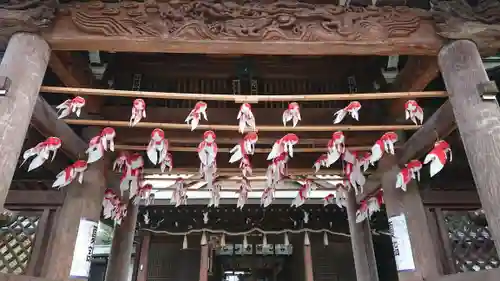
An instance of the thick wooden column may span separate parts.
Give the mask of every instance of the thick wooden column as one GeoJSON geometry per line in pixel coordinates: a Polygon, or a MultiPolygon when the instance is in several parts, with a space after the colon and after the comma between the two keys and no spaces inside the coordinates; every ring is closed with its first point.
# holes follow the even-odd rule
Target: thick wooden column
{"type": "Polygon", "coordinates": [[[106,185],[106,182],[103,173],[107,167],[107,161],[101,160],[101,161],[91,164],[85,173],[83,184],[79,184],[76,180],[68,186],[66,196],[63,205],[60,210],[56,222],[55,231],[52,235],[51,243],[47,258],[42,275],[48,279],[57,280],[66,280],[69,278],[75,249],[77,234],[80,224],[80,220],[84,219],[95,222],[99,222],[101,210],[101,205],[106,185]]]}
{"type": "Polygon", "coordinates": [[[209,258],[209,245],[207,244],[203,245],[201,245],[200,265],[200,272],[199,281],[208,281],[209,258]]]}
{"type": "Polygon", "coordinates": [[[148,263],[149,253],[151,238],[151,233],[149,232],[144,232],[142,237],[140,253],[138,264],[137,276],[136,281],[146,281],[148,276],[148,263]]]}
{"type": "Polygon", "coordinates": [[[304,265],[305,281],[314,281],[314,273],[312,263],[312,259],[311,246],[310,244],[308,245],[304,245],[304,253],[303,251],[304,259],[304,265]]]}
{"type": "Polygon", "coordinates": [[[360,223],[356,223],[356,212],[357,210],[356,197],[353,189],[349,193],[347,200],[347,211],[350,234],[357,281],[378,281],[378,274],[371,233],[370,224],[368,219],[360,223]]]}
{"type": "Polygon", "coordinates": [[[119,281],[128,280],[129,273],[131,262],[131,257],[133,249],[133,244],[138,212],[138,206],[129,201],[127,211],[127,215],[124,219],[121,225],[114,228],[111,250],[106,272],[106,281],[119,281]]]}
{"type": "Polygon", "coordinates": [[[497,251],[500,252],[500,214],[498,210],[500,203],[500,118],[500,109],[497,101],[482,101],[477,88],[478,84],[487,82],[489,80],[476,45],[472,41],[460,40],[444,46],[439,53],[438,61],[453,110],[467,156],[468,160],[488,222],[497,251]]]}
{"type": "Polygon", "coordinates": [[[408,185],[406,193],[400,190],[395,188],[396,177],[399,170],[396,157],[392,155],[385,155],[379,162],[379,168],[387,170],[382,177],[381,181],[384,194],[384,200],[392,236],[395,255],[398,271],[399,281],[420,281],[435,278],[442,274],[442,268],[436,253],[430,232],[426,214],[419,191],[418,187],[414,181],[408,185]]]}
{"type": "Polygon", "coordinates": [[[6,96],[0,96],[0,209],[2,209],[15,171],[33,111],[47,66],[50,54],[50,49],[48,45],[42,38],[37,35],[26,33],[17,33],[11,37],[5,53],[0,65],[0,72],[1,82],[6,76],[10,81],[10,85],[6,96]]]}

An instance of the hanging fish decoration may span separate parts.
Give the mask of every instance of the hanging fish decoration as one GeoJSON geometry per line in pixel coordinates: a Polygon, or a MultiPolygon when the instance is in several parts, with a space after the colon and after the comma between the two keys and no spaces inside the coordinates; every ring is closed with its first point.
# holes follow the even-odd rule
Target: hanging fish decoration
{"type": "Polygon", "coordinates": [[[350,187],[354,188],[356,196],[357,195],[363,192],[363,187],[366,182],[366,178],[361,170],[362,162],[358,159],[357,152],[353,151],[346,150],[343,158],[346,163],[344,167],[344,172],[347,178],[348,178],[348,182],[350,187]]]}
{"type": "Polygon", "coordinates": [[[380,139],[379,138],[371,149],[371,153],[370,160],[369,160],[372,165],[381,159],[384,153],[385,152],[394,155],[395,152],[394,145],[398,140],[398,135],[394,132],[386,132],[380,139]]]}
{"type": "Polygon", "coordinates": [[[142,175],[144,165],[144,161],[142,156],[138,153],[130,154],[123,151],[113,163],[113,170],[121,172],[123,171],[122,175],[120,179],[120,190],[123,197],[125,191],[129,190],[130,198],[136,194],[139,187],[139,179],[142,175]]]}
{"type": "Polygon", "coordinates": [[[345,208],[347,205],[347,194],[343,187],[339,187],[335,192],[336,203],[339,208],[345,208]]]}
{"type": "Polygon", "coordinates": [[[89,146],[85,153],[89,155],[88,156],[87,163],[90,164],[95,162],[99,160],[104,156],[104,152],[109,150],[113,152],[114,150],[114,140],[116,133],[114,129],[110,127],[105,127],[100,133],[100,134],[92,138],[89,142],[89,146]]]}
{"type": "Polygon", "coordinates": [[[118,197],[113,190],[109,188],[105,190],[104,197],[102,202],[103,212],[103,218],[108,219],[112,217],[115,209],[115,205],[117,198],[119,201],[118,197]]]}
{"type": "Polygon", "coordinates": [[[426,156],[424,160],[424,164],[430,164],[430,177],[432,177],[442,170],[444,166],[447,162],[449,157],[450,163],[452,160],[452,152],[450,147],[448,143],[444,140],[440,140],[434,143],[434,147],[426,156]]]}
{"type": "Polygon", "coordinates": [[[243,178],[241,181],[239,191],[236,192],[239,194],[237,202],[237,208],[242,209],[246,203],[248,199],[248,193],[252,190],[251,187],[250,181],[246,178],[243,178]]]}
{"type": "Polygon", "coordinates": [[[267,158],[267,160],[271,160],[281,156],[283,153],[287,153],[290,157],[293,157],[293,146],[299,143],[299,139],[295,134],[291,133],[290,133],[279,139],[273,144],[273,145],[272,149],[267,158]]]}
{"type": "Polygon", "coordinates": [[[371,153],[369,152],[365,152],[363,156],[359,158],[358,162],[359,161],[363,169],[363,172],[367,172],[368,169],[370,164],[371,153]]]}
{"type": "Polygon", "coordinates": [[[313,166],[314,170],[315,168],[315,173],[318,173],[321,167],[327,167],[328,154],[322,154],[315,162],[313,166]]]}
{"type": "Polygon", "coordinates": [[[266,187],[262,194],[261,199],[261,205],[265,208],[272,204],[272,203],[274,199],[274,194],[275,188],[273,187],[266,187]]]}
{"type": "Polygon", "coordinates": [[[170,200],[170,203],[178,207],[181,205],[187,205],[187,187],[185,187],[185,183],[183,178],[178,178],[175,183],[174,186],[174,191],[170,200]]]}
{"type": "Polygon", "coordinates": [[[146,150],[147,155],[150,161],[155,165],[162,163],[165,159],[168,152],[169,144],[168,140],[165,138],[165,134],[163,130],[155,127],[151,134],[151,140],[150,140],[146,150]]]}
{"type": "Polygon", "coordinates": [[[343,122],[342,121],[348,113],[349,113],[351,117],[357,121],[359,121],[359,110],[361,109],[361,105],[360,102],[356,101],[351,101],[347,106],[342,109],[339,110],[334,114],[335,116],[334,124],[339,124],[337,123],[343,122]]]}
{"type": "Polygon", "coordinates": [[[84,98],[79,96],[77,96],[72,99],[69,99],[60,104],[56,107],[59,120],[68,116],[72,113],[75,113],[77,117],[80,117],[81,111],[81,110],[85,105],[86,102],[84,98]]]}
{"type": "Polygon", "coordinates": [[[238,113],[237,118],[239,121],[239,132],[243,134],[246,128],[248,128],[253,131],[256,131],[256,125],[255,118],[252,112],[252,108],[250,104],[249,103],[245,103],[243,104],[242,104],[238,113]]]}
{"type": "Polygon", "coordinates": [[[127,213],[127,203],[119,203],[116,207],[115,212],[114,223],[117,225],[121,225],[122,222],[125,217],[126,217],[127,213]]]}
{"type": "Polygon", "coordinates": [[[59,189],[68,185],[75,179],[78,179],[78,181],[81,185],[83,182],[83,175],[88,166],[86,161],[82,160],[77,160],[71,165],[67,167],[56,176],[56,180],[54,182],[52,186],[54,188],[59,189]]]}
{"type": "Polygon", "coordinates": [[[172,154],[167,152],[165,157],[161,163],[160,169],[163,174],[166,170],[168,167],[168,170],[170,173],[173,168],[173,158],[172,154]]]}
{"type": "Polygon", "coordinates": [[[240,160],[245,156],[249,155],[253,155],[255,151],[255,144],[256,144],[258,140],[258,136],[256,132],[248,132],[241,141],[230,150],[231,155],[232,154],[230,158],[229,163],[233,163],[238,161],[240,160]]]}
{"type": "Polygon", "coordinates": [[[39,143],[34,147],[27,150],[23,153],[23,161],[20,166],[21,166],[31,157],[35,156],[31,162],[28,168],[28,172],[33,170],[41,166],[50,156],[50,152],[52,152],[52,156],[51,161],[53,161],[56,155],[57,151],[61,146],[63,142],[59,138],[55,137],[49,137],[44,141],[39,143]]]}
{"type": "Polygon", "coordinates": [[[253,171],[252,170],[252,166],[249,157],[245,155],[241,161],[239,167],[241,170],[243,178],[244,177],[248,177],[252,176],[253,171]]]}
{"type": "Polygon", "coordinates": [[[208,205],[208,207],[213,207],[217,208],[219,207],[220,199],[220,194],[221,188],[220,184],[213,184],[210,189],[210,199],[208,205]]]}
{"type": "Polygon", "coordinates": [[[142,118],[146,118],[146,104],[144,100],[142,99],[136,99],[133,101],[133,105],[130,119],[129,124],[130,127],[133,127],[139,123],[142,119],[142,118]]]}
{"type": "Polygon", "coordinates": [[[345,137],[342,131],[337,131],[332,134],[332,138],[329,141],[327,145],[328,157],[326,163],[326,167],[329,167],[336,162],[345,151],[345,137]]]}
{"type": "Polygon", "coordinates": [[[289,121],[293,121],[292,122],[293,127],[297,127],[296,126],[301,119],[300,108],[298,103],[294,102],[293,102],[288,105],[288,107],[284,112],[282,116],[283,125],[286,127],[286,125],[289,121]]]}
{"type": "Polygon", "coordinates": [[[281,179],[287,175],[287,163],[289,159],[289,158],[286,152],[283,152],[280,156],[272,160],[268,167],[268,168],[266,172],[266,182],[267,186],[275,187],[276,185],[281,179]]]}
{"type": "Polygon", "coordinates": [[[420,179],[420,171],[422,167],[422,163],[418,160],[412,160],[406,164],[404,168],[401,169],[397,176],[396,184],[396,188],[400,188],[404,191],[408,190],[406,189],[407,185],[412,179],[416,179],[418,182],[420,179]]]}
{"type": "Polygon", "coordinates": [[[216,137],[215,133],[212,131],[206,131],[203,135],[203,140],[198,146],[197,150],[200,161],[200,173],[207,184],[208,189],[211,189],[216,171],[216,158],[218,149],[216,142],[215,143],[216,137]]]}
{"type": "Polygon", "coordinates": [[[380,211],[381,208],[383,203],[383,193],[384,192],[380,191],[376,194],[376,196],[368,198],[367,203],[367,212],[368,218],[372,218],[370,217],[376,212],[380,211]]]}
{"type": "Polygon", "coordinates": [[[415,100],[409,100],[404,104],[405,110],[405,116],[406,120],[410,119],[415,125],[418,125],[423,123],[424,115],[423,109],[421,108],[415,100]]]}
{"type": "Polygon", "coordinates": [[[299,207],[303,205],[309,197],[310,193],[314,188],[313,187],[313,183],[310,179],[306,179],[304,183],[305,184],[302,184],[297,195],[293,201],[291,205],[291,207],[299,207]]]}
{"type": "Polygon", "coordinates": [[[356,219],[356,223],[360,223],[364,221],[364,220],[368,218],[368,206],[366,201],[364,200],[362,201],[361,201],[359,209],[357,210],[355,215],[356,219]]]}
{"type": "Polygon", "coordinates": [[[145,200],[146,204],[144,205],[148,205],[147,203],[149,196],[151,193],[153,188],[151,184],[145,184],[141,186],[140,185],[135,196],[133,200],[133,204],[138,206],[141,200],[145,200]]]}
{"type": "Polygon", "coordinates": [[[331,204],[335,204],[336,199],[334,194],[328,194],[327,196],[323,198],[323,206],[326,206],[331,204]]]}
{"type": "Polygon", "coordinates": [[[208,121],[207,114],[207,105],[205,102],[199,101],[195,104],[195,106],[190,112],[188,116],[186,117],[185,121],[186,123],[191,125],[191,131],[194,131],[197,127],[198,126],[202,116],[207,121],[208,121]]]}

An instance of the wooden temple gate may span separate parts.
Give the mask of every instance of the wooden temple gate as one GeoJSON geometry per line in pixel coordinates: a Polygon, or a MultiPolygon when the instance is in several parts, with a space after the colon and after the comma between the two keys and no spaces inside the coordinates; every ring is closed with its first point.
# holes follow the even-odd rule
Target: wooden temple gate
{"type": "MultiPolygon", "coordinates": [[[[298,178],[311,175],[310,166],[325,148],[331,133],[338,130],[346,131],[348,148],[367,151],[385,131],[397,131],[401,137],[395,155],[386,154],[369,174],[363,191],[356,195],[353,190],[347,198],[346,214],[356,279],[360,281],[393,279],[376,268],[393,257],[375,256],[370,220],[356,223],[356,211],[382,188],[384,192],[385,212],[391,221],[405,221],[410,245],[396,244],[395,254],[411,253],[405,258],[415,265],[396,272],[400,281],[428,280],[433,281],[499,280],[500,220],[497,208],[500,204],[498,168],[500,151],[495,143],[500,120],[500,108],[493,97],[498,91],[487,75],[481,57],[497,53],[500,21],[500,3],[494,0],[336,1],[279,2],[155,1],[90,1],[20,0],[0,3],[1,41],[5,50],[0,68],[0,204],[3,208],[0,236],[0,280],[19,281],[59,281],[87,276],[70,276],[78,231],[84,220],[93,225],[100,219],[105,188],[118,186],[119,178],[111,170],[110,154],[87,167],[82,184],[76,180],[61,190],[51,189],[53,179],[70,164],[85,157],[87,142],[105,126],[116,127],[117,150],[144,150],[153,127],[168,130],[176,163],[174,173],[195,173],[199,164],[192,160],[196,144],[202,140],[199,130],[187,134],[188,125],[178,124],[197,100],[206,100],[210,109],[208,126],[203,120],[198,128],[216,130],[221,154],[218,161],[220,175],[228,177],[236,174],[225,155],[235,142],[237,127],[230,125],[242,102],[253,103],[260,143],[253,164],[257,174],[263,174],[266,163],[263,153],[268,153],[273,142],[288,132],[298,133],[302,141],[288,171],[298,178]],[[395,188],[397,174],[410,160],[424,157],[437,139],[446,139],[455,151],[454,163],[448,163],[439,175],[429,180],[427,168],[418,189],[415,179],[405,192],[395,188]],[[56,159],[28,173],[21,163],[23,152],[50,136],[58,137],[63,143],[56,159]],[[354,99],[364,103],[360,124],[332,125],[332,114],[354,99]],[[74,94],[87,98],[84,113],[78,118],[59,119],[53,107],[74,94]],[[401,115],[407,99],[416,99],[425,107],[426,117],[423,126],[405,124],[401,115]],[[284,106],[293,101],[301,103],[303,123],[294,128],[278,126],[284,106]],[[148,98],[148,116],[134,128],[129,128],[130,98],[148,98]],[[85,56],[89,50],[108,54],[107,67],[99,82],[92,74],[85,56]],[[380,71],[388,56],[404,56],[406,61],[392,83],[388,83],[380,71]],[[423,91],[441,73],[445,91],[423,91]],[[256,57],[255,73],[251,63],[241,62],[241,68],[230,57],[256,57]],[[209,68],[218,64],[219,70],[209,68]]],[[[140,209],[130,202],[127,215],[115,230],[106,281],[125,281],[134,242],[140,209]]],[[[146,231],[139,231],[134,276],[138,281],[155,280],[153,273],[155,266],[163,270],[174,263],[155,264],[169,249],[154,246],[159,238],[146,231]]],[[[303,245],[301,280],[351,280],[349,276],[340,278],[323,274],[320,260],[331,257],[313,241],[303,245]]],[[[200,271],[183,270],[177,279],[208,281],[209,243],[201,243],[198,251],[181,253],[188,259],[199,255],[200,271]]]]}

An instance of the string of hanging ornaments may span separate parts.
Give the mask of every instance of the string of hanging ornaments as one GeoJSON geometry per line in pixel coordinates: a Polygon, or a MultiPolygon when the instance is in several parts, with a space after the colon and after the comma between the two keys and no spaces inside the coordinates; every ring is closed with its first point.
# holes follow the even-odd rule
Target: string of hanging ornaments
{"type": "MultiPolygon", "coordinates": [[[[394,154],[394,146],[399,136],[394,132],[386,132],[375,142],[370,151],[363,154],[348,149],[345,144],[345,137],[342,131],[335,131],[324,152],[313,164],[314,171],[318,172],[322,168],[328,168],[337,161],[342,162],[345,177],[344,188],[339,188],[324,198],[324,205],[336,204],[344,208],[347,191],[353,188],[356,194],[362,193],[366,179],[363,173],[381,159],[385,153],[394,154]]],[[[258,139],[257,128],[251,105],[245,102],[241,106],[237,116],[239,132],[245,136],[231,149],[230,163],[239,163],[242,177],[237,205],[241,209],[248,199],[248,193],[251,189],[251,182],[247,178],[253,174],[249,156],[254,154],[258,139]]],[[[143,178],[144,160],[141,154],[122,151],[113,164],[113,169],[122,173],[120,184],[121,197],[128,190],[130,200],[137,204],[144,200],[147,205],[154,200],[151,185],[144,184],[143,178]]],[[[294,145],[299,144],[299,136],[289,133],[275,141],[267,158],[269,162],[266,174],[266,187],[262,194],[261,205],[266,208],[273,202],[276,185],[287,176],[287,165],[294,154],[294,145]]],[[[87,151],[88,159],[76,161],[58,174],[53,184],[54,188],[59,189],[68,185],[76,179],[81,183],[88,165],[101,159],[106,151],[115,151],[114,141],[117,132],[111,127],[104,127],[100,133],[91,139],[87,151]]],[[[409,181],[420,179],[420,170],[423,164],[430,164],[430,177],[436,175],[452,157],[450,146],[446,141],[437,139],[433,148],[426,156],[423,163],[415,159],[406,164],[398,174],[395,187],[405,191],[409,181]]],[[[216,141],[216,134],[212,131],[206,131],[196,150],[200,161],[200,174],[207,184],[211,194],[209,206],[218,207],[220,199],[220,191],[222,187],[214,182],[217,169],[216,161],[218,149],[216,141]]],[[[173,157],[169,150],[169,143],[162,128],[155,128],[151,134],[151,139],[145,152],[150,162],[159,166],[162,172],[171,171],[173,167],[173,157]]],[[[25,151],[23,155],[23,163],[31,159],[28,171],[36,169],[52,156],[52,161],[63,142],[58,137],[49,137],[44,141],[25,151]]],[[[119,196],[108,189],[103,200],[106,218],[112,218],[118,225],[126,214],[126,203],[122,202],[119,196]]],[[[357,221],[361,222],[380,209],[384,195],[380,192],[362,202],[357,212],[357,221]]],[[[73,114],[79,117],[86,100],[80,96],[68,100],[57,106],[59,119],[73,114]]],[[[207,104],[199,100],[184,121],[191,126],[193,132],[202,121],[208,121],[207,104]]],[[[353,100],[345,107],[334,113],[334,123],[338,124],[348,116],[359,122],[361,103],[353,100]]],[[[404,104],[405,117],[417,125],[423,123],[424,112],[415,100],[409,100],[404,104]]],[[[141,99],[134,99],[128,126],[133,127],[146,117],[146,103],[141,99]]],[[[283,113],[282,120],[284,127],[290,122],[294,128],[301,120],[299,103],[291,102],[283,113]]],[[[312,190],[316,189],[316,184],[310,180],[304,181],[291,205],[298,207],[304,204],[312,190]]],[[[177,179],[171,201],[173,205],[178,206],[187,204],[187,190],[182,179],[177,179]]]]}
{"type": "MultiPolygon", "coordinates": [[[[206,233],[220,235],[220,245],[222,248],[225,244],[225,236],[237,236],[242,237],[242,244],[245,249],[248,245],[248,240],[247,236],[255,234],[260,234],[262,237],[262,245],[267,245],[267,237],[270,235],[283,235],[283,244],[286,246],[290,244],[289,239],[289,234],[300,234],[304,233],[304,245],[310,245],[309,233],[323,234],[323,244],[328,247],[329,241],[329,235],[348,237],[352,236],[348,233],[337,232],[326,228],[316,229],[307,228],[295,229],[286,229],[271,231],[262,229],[258,227],[254,227],[246,231],[233,232],[225,230],[206,228],[193,229],[183,232],[175,232],[155,229],[162,223],[163,218],[153,224],[150,220],[148,210],[143,215],[144,223],[147,225],[155,225],[150,227],[140,227],[141,230],[159,234],[165,234],[175,236],[184,236],[183,243],[183,249],[188,249],[188,235],[202,234],[200,245],[206,245],[207,243],[206,233]]],[[[390,235],[389,233],[372,229],[371,231],[375,235],[390,235]]],[[[203,221],[206,225],[209,221],[208,212],[203,212],[203,221]]],[[[307,224],[309,220],[309,216],[307,212],[304,211],[303,223],[307,224]]]]}

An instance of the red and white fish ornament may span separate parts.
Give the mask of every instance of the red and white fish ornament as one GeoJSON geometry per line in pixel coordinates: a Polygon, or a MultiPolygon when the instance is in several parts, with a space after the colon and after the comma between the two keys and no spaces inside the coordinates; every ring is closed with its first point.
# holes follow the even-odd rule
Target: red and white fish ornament
{"type": "Polygon", "coordinates": [[[105,219],[109,219],[113,217],[116,205],[120,202],[118,197],[116,194],[113,190],[108,188],[105,192],[102,204],[103,210],[103,216],[105,219]]]}
{"type": "Polygon", "coordinates": [[[384,153],[385,152],[394,155],[395,151],[394,145],[398,140],[398,135],[394,132],[386,132],[381,138],[377,140],[375,144],[372,146],[371,151],[370,162],[372,165],[381,159],[384,153]]]}
{"type": "Polygon", "coordinates": [[[208,205],[208,207],[213,207],[218,208],[219,206],[221,196],[220,195],[221,188],[220,184],[215,184],[211,186],[210,191],[210,197],[208,205]]]}
{"type": "Polygon", "coordinates": [[[299,207],[303,205],[305,203],[309,196],[311,192],[314,188],[313,183],[310,179],[306,179],[300,188],[297,195],[292,202],[291,207],[299,207]]]}
{"type": "Polygon", "coordinates": [[[139,123],[142,119],[142,118],[146,118],[146,104],[144,100],[142,99],[135,99],[133,102],[132,110],[130,119],[129,124],[130,127],[133,127],[139,123]]]}
{"type": "Polygon", "coordinates": [[[314,170],[315,168],[315,173],[319,172],[320,168],[323,167],[327,167],[327,164],[328,156],[325,152],[325,154],[322,154],[315,162],[313,166],[314,170]]]}
{"type": "Polygon", "coordinates": [[[373,197],[371,197],[367,199],[367,208],[368,218],[372,218],[370,217],[376,212],[380,211],[381,208],[384,202],[383,199],[383,193],[384,192],[380,191],[373,197]]]}
{"type": "Polygon", "coordinates": [[[273,145],[272,149],[267,158],[267,160],[271,160],[281,156],[283,153],[287,153],[290,157],[293,157],[293,146],[299,143],[299,139],[295,134],[291,133],[290,133],[277,140],[273,145]]]}
{"type": "Polygon", "coordinates": [[[337,131],[332,134],[332,138],[329,141],[327,145],[328,157],[326,163],[326,167],[329,167],[336,162],[345,151],[345,137],[342,131],[337,131]]]}
{"type": "Polygon", "coordinates": [[[256,132],[248,132],[240,142],[231,149],[230,152],[232,154],[230,158],[229,163],[232,163],[236,162],[240,160],[245,156],[249,155],[253,155],[255,151],[255,144],[256,144],[258,140],[258,136],[256,132]]]}
{"type": "Polygon", "coordinates": [[[240,168],[243,177],[248,177],[252,176],[253,171],[251,163],[249,157],[245,155],[240,162],[239,168],[240,168]]]}
{"type": "Polygon", "coordinates": [[[273,187],[266,187],[263,192],[261,198],[261,205],[265,208],[272,204],[272,203],[274,199],[274,194],[275,188],[273,187]]]}
{"type": "Polygon", "coordinates": [[[448,161],[452,162],[452,152],[450,146],[447,142],[443,140],[438,140],[440,141],[435,142],[434,147],[426,156],[424,160],[424,164],[430,164],[430,177],[432,177],[442,170],[444,166],[448,161]]]}
{"type": "Polygon", "coordinates": [[[59,120],[68,116],[72,113],[75,113],[77,117],[80,117],[81,111],[84,106],[85,106],[86,102],[84,98],[79,96],[77,96],[72,99],[69,99],[60,104],[56,107],[59,120]]]}
{"type": "Polygon", "coordinates": [[[144,161],[142,156],[139,153],[129,154],[123,151],[113,163],[113,170],[121,172],[123,171],[122,175],[120,179],[120,189],[122,196],[125,191],[129,190],[130,198],[131,198],[136,194],[139,187],[139,180],[142,175],[144,165],[144,161]]]}
{"type": "Polygon", "coordinates": [[[334,194],[331,193],[329,194],[325,197],[323,199],[323,206],[326,206],[331,204],[335,204],[336,199],[334,194]]]}
{"type": "Polygon", "coordinates": [[[347,191],[346,193],[344,186],[340,187],[335,191],[335,198],[336,203],[339,208],[345,208],[347,205],[347,191]]]}
{"type": "Polygon", "coordinates": [[[216,172],[216,160],[218,149],[216,142],[216,134],[212,131],[206,131],[203,135],[203,141],[199,144],[197,149],[198,155],[200,162],[200,173],[203,177],[206,182],[209,189],[212,187],[213,179],[216,172]]]}
{"type": "Polygon", "coordinates": [[[116,207],[114,213],[115,213],[114,218],[114,223],[117,225],[121,225],[121,223],[126,216],[127,214],[127,203],[120,202],[116,207]]]}
{"type": "Polygon", "coordinates": [[[256,131],[256,125],[255,118],[252,112],[252,108],[250,104],[249,103],[246,103],[242,104],[238,113],[237,118],[239,121],[239,132],[243,134],[244,133],[246,128],[248,128],[253,131],[256,131]]]}
{"type": "Polygon", "coordinates": [[[294,128],[295,127],[301,119],[300,108],[298,103],[294,102],[293,102],[288,105],[288,107],[284,112],[282,116],[283,125],[286,127],[286,124],[291,121],[294,128]]]}
{"type": "Polygon", "coordinates": [[[360,163],[362,168],[363,168],[363,172],[366,172],[368,170],[370,163],[371,153],[369,152],[365,152],[363,156],[358,159],[359,163],[360,163]]]}
{"type": "Polygon", "coordinates": [[[363,200],[364,201],[361,201],[359,209],[357,210],[355,215],[356,219],[356,223],[360,223],[362,222],[369,217],[368,206],[367,201],[363,200]]]}
{"type": "Polygon", "coordinates": [[[344,168],[344,172],[347,178],[348,178],[348,182],[350,187],[354,188],[356,196],[357,195],[363,192],[363,187],[366,183],[366,179],[361,169],[363,164],[358,158],[358,153],[353,151],[346,150],[344,157],[345,164],[344,168]]]}
{"type": "Polygon", "coordinates": [[[185,185],[184,179],[180,178],[178,178],[175,183],[174,186],[174,191],[170,200],[170,203],[178,207],[181,205],[187,205],[187,189],[185,185]]]}
{"type": "Polygon", "coordinates": [[[73,182],[76,178],[81,185],[83,182],[83,177],[84,173],[88,166],[87,162],[83,160],[77,160],[71,165],[67,167],[56,176],[56,179],[51,187],[59,189],[68,185],[73,182]]]}
{"type": "Polygon", "coordinates": [[[407,189],[407,185],[412,179],[416,179],[418,182],[420,179],[420,171],[422,167],[422,163],[418,160],[412,160],[406,164],[404,168],[403,167],[397,175],[396,186],[396,188],[400,188],[404,191],[408,190],[407,189]]]}
{"type": "Polygon", "coordinates": [[[283,152],[280,156],[273,159],[269,165],[266,172],[266,182],[267,186],[271,187],[275,187],[278,182],[285,176],[287,175],[287,163],[289,159],[289,158],[286,152],[283,152]]]}
{"type": "Polygon", "coordinates": [[[147,205],[148,201],[149,200],[147,200],[152,192],[153,185],[152,187],[152,185],[148,183],[149,184],[144,184],[138,188],[137,192],[133,200],[133,204],[138,206],[141,200],[145,200],[146,204],[144,205],[147,205]]]}
{"type": "Polygon", "coordinates": [[[89,146],[85,153],[89,155],[88,156],[87,163],[90,164],[95,162],[99,160],[104,156],[104,152],[108,150],[108,146],[110,151],[114,151],[114,140],[116,133],[114,129],[110,127],[105,127],[100,133],[100,134],[92,138],[89,142],[89,146]]]}
{"type": "Polygon", "coordinates": [[[206,103],[202,101],[198,101],[188,115],[185,120],[186,123],[191,125],[191,131],[194,131],[197,127],[198,126],[202,116],[207,121],[208,121],[207,114],[207,105],[206,103]]]}
{"type": "Polygon", "coordinates": [[[163,130],[155,127],[151,134],[151,138],[146,149],[146,153],[150,161],[155,165],[159,164],[163,162],[168,152],[169,144],[168,140],[165,138],[165,134],[163,130]]]}
{"type": "Polygon", "coordinates": [[[404,104],[405,110],[405,116],[406,120],[410,119],[415,125],[418,125],[423,123],[424,115],[423,109],[421,108],[415,100],[409,100],[404,104]]]}
{"type": "Polygon", "coordinates": [[[28,168],[28,172],[33,170],[43,165],[46,160],[50,158],[50,152],[52,152],[52,156],[51,161],[53,161],[56,155],[58,150],[61,146],[62,142],[59,138],[55,137],[49,137],[44,141],[39,143],[34,147],[27,150],[23,153],[23,161],[20,166],[21,166],[29,159],[34,156],[35,156],[31,162],[28,168]]]}
{"type": "Polygon", "coordinates": [[[237,208],[242,209],[246,203],[248,199],[248,193],[252,190],[250,182],[247,178],[243,178],[241,181],[239,190],[236,192],[239,194],[237,202],[237,208]]]}
{"type": "Polygon", "coordinates": [[[173,168],[173,158],[172,154],[167,152],[165,157],[161,163],[160,169],[163,174],[168,168],[169,173],[173,168]]]}
{"type": "Polygon", "coordinates": [[[347,114],[350,114],[351,117],[357,121],[359,121],[359,110],[361,109],[361,105],[360,102],[356,101],[351,101],[347,106],[342,109],[338,110],[334,115],[335,115],[334,125],[340,123],[344,119],[347,114]]]}

